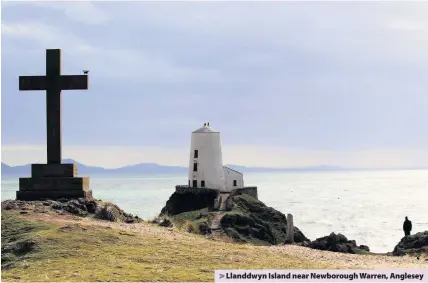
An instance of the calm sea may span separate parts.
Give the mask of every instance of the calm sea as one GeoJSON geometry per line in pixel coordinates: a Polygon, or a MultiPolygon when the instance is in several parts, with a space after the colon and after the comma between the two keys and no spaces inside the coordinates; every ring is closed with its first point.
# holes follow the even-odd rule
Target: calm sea
{"type": "MultiPolygon", "coordinates": [[[[390,252],[403,235],[402,224],[406,215],[413,223],[413,232],[428,230],[428,170],[408,170],[406,171],[346,171],[324,172],[248,173],[244,175],[245,185],[257,185],[260,200],[285,214],[289,213],[293,214],[295,223],[310,240],[327,235],[332,232],[342,233],[350,239],[355,239],[358,245],[363,244],[367,245],[375,252],[390,252]]],[[[126,211],[146,219],[150,219],[158,214],[177,184],[187,184],[187,174],[170,175],[112,176],[91,176],[90,183],[95,198],[114,202],[126,211]]],[[[18,186],[17,177],[4,177],[1,181],[1,200],[13,199],[18,186]]]]}

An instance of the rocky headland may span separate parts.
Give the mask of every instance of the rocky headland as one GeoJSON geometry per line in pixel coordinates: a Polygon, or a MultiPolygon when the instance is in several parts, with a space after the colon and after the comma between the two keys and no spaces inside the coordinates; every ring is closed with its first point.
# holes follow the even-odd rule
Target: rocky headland
{"type": "MultiPolygon", "coordinates": [[[[287,244],[287,218],[283,213],[268,206],[256,198],[247,194],[231,194],[226,201],[226,211],[217,211],[220,204],[216,203],[219,195],[215,190],[205,189],[192,190],[192,189],[183,190],[179,189],[172,194],[159,216],[154,222],[162,226],[174,226],[185,227],[188,231],[210,236],[211,233],[225,237],[235,242],[262,245],[280,245],[287,244]]],[[[294,244],[308,248],[342,253],[359,254],[371,253],[369,247],[364,245],[357,245],[356,240],[348,240],[344,235],[332,233],[327,236],[310,241],[298,227],[294,227],[294,244]]]]}
{"type": "MultiPolygon", "coordinates": [[[[216,201],[218,194],[215,190],[205,189],[197,192],[189,190],[181,192],[177,191],[173,193],[162,210],[158,218],[155,222],[163,223],[167,222],[180,227],[184,227],[190,231],[204,235],[214,232],[221,236],[225,236],[236,242],[257,244],[272,245],[285,244],[287,237],[287,220],[284,214],[266,205],[254,197],[244,194],[231,195],[227,200],[228,211],[224,211],[212,210],[217,206],[216,201]],[[183,205],[189,202],[189,206],[183,205]]],[[[295,242],[309,241],[299,229],[295,226],[294,233],[295,242]]]]}
{"type": "MultiPolygon", "coordinates": [[[[219,204],[217,202],[219,195],[215,190],[205,189],[189,190],[177,190],[172,194],[159,216],[152,222],[167,227],[184,227],[187,231],[212,237],[212,234],[240,243],[247,243],[259,245],[282,245],[287,244],[287,218],[283,213],[267,206],[255,197],[245,194],[231,194],[227,200],[227,211],[218,211],[219,204]]],[[[294,227],[294,245],[325,251],[353,254],[372,254],[369,247],[365,245],[358,245],[355,240],[349,240],[345,235],[333,232],[329,235],[310,241],[298,227],[294,227]]],[[[393,252],[386,254],[397,256],[407,255],[412,256],[426,255],[428,250],[428,232],[426,231],[402,239],[395,248],[393,252]]]]}

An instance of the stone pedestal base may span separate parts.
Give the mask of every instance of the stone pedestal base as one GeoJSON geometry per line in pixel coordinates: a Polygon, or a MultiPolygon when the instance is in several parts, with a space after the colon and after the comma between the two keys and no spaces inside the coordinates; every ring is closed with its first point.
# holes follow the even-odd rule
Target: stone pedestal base
{"type": "Polygon", "coordinates": [[[32,164],[31,167],[31,174],[33,178],[48,177],[76,177],[77,175],[77,165],[75,164],[32,164]]]}
{"type": "Polygon", "coordinates": [[[19,178],[19,190],[16,194],[16,200],[35,200],[48,199],[71,198],[92,197],[92,193],[89,187],[89,177],[76,177],[77,173],[77,166],[74,164],[32,164],[32,178],[19,178]]]}

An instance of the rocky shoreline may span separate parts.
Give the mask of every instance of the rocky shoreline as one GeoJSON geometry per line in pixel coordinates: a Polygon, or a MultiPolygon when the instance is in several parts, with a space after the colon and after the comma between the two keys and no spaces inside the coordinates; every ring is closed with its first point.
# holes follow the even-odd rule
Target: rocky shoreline
{"type": "MultiPolygon", "coordinates": [[[[273,246],[287,245],[287,220],[284,214],[266,205],[262,202],[248,195],[238,195],[232,196],[229,203],[232,207],[231,211],[223,212],[213,211],[205,205],[210,204],[211,194],[207,200],[206,196],[185,196],[190,203],[191,200],[198,209],[189,211],[181,206],[176,210],[175,204],[180,202],[182,195],[176,195],[168,200],[167,205],[162,209],[161,214],[151,222],[164,227],[177,227],[184,228],[189,232],[212,237],[213,231],[212,226],[217,216],[221,216],[215,233],[222,238],[229,239],[234,242],[273,246]],[[203,204],[197,202],[198,199],[202,199],[203,204]]],[[[59,215],[69,214],[81,217],[86,217],[113,222],[125,223],[135,223],[144,222],[141,218],[127,213],[114,204],[94,199],[81,198],[79,199],[68,199],[33,201],[21,201],[11,200],[3,201],[1,205],[3,210],[20,210],[20,214],[53,212],[59,215]]],[[[347,239],[344,235],[335,233],[310,241],[298,227],[294,227],[295,245],[323,251],[353,254],[372,254],[369,247],[364,245],[357,245],[356,241],[347,239]]],[[[401,239],[392,252],[385,254],[389,256],[401,256],[408,255],[416,257],[428,256],[428,230],[401,239]]]]}
{"type": "MultiPolygon", "coordinates": [[[[287,220],[284,214],[266,205],[257,199],[248,195],[242,194],[230,196],[228,200],[229,211],[219,212],[212,209],[212,202],[215,198],[215,194],[207,190],[196,195],[192,192],[174,192],[162,210],[159,217],[153,221],[161,226],[171,227],[175,225],[181,226],[186,225],[190,227],[188,231],[210,236],[214,222],[217,221],[215,232],[236,242],[269,245],[282,245],[287,244],[287,220]],[[186,209],[185,203],[192,203],[186,209]]],[[[373,254],[367,245],[357,245],[356,241],[347,239],[345,235],[333,233],[313,241],[309,240],[298,227],[294,227],[294,233],[295,245],[318,250],[352,254],[373,254]]],[[[393,252],[386,254],[392,256],[415,255],[428,254],[428,230],[402,239],[393,252]]]]}

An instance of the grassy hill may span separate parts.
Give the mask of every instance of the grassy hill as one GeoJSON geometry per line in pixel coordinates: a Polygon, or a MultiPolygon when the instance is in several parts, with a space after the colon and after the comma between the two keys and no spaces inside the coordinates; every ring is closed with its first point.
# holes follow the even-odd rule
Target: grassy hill
{"type": "Polygon", "coordinates": [[[67,214],[57,214],[48,211],[2,210],[2,281],[30,281],[47,282],[70,281],[158,281],[213,281],[215,269],[312,269],[335,268],[328,264],[304,259],[269,250],[265,247],[225,242],[221,240],[209,240],[202,236],[174,229],[161,227],[146,223],[126,224],[79,217],[67,214]]]}
{"type": "Polygon", "coordinates": [[[2,282],[94,282],[98,281],[135,282],[139,281],[210,282],[214,281],[214,270],[219,269],[389,269],[428,269],[428,261],[424,258],[419,258],[408,256],[394,257],[390,256],[346,254],[311,249],[293,245],[281,245],[266,246],[232,242],[231,238],[217,237],[210,239],[198,234],[186,232],[187,228],[167,228],[137,219],[131,223],[124,223],[133,220],[122,212],[112,204],[98,201],[97,205],[105,209],[96,209],[96,213],[85,212],[82,203],[72,201],[63,203],[43,201],[39,202],[20,202],[8,201],[2,202],[1,220],[2,270],[2,282]],[[70,206],[71,202],[82,209],[74,210],[70,206]]]}

